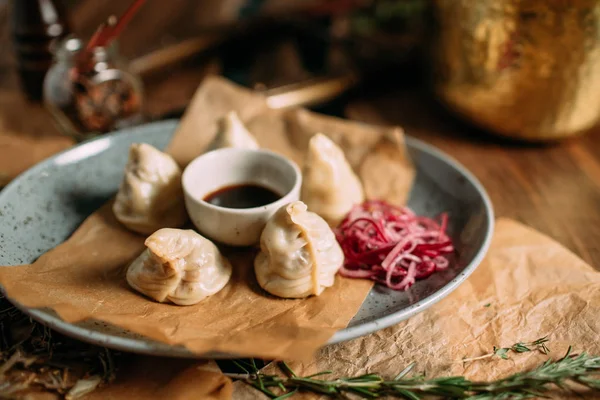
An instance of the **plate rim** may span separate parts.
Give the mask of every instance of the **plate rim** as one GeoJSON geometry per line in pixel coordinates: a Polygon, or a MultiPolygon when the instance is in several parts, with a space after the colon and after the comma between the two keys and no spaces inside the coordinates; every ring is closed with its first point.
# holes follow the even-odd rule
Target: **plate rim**
{"type": "Polygon", "coordinates": [[[481,197],[483,203],[487,226],[483,243],[473,258],[456,277],[432,294],[402,310],[387,315],[365,324],[346,328],[335,333],[326,344],[328,345],[343,342],[363,336],[394,325],[411,317],[425,310],[446,297],[465,281],[481,263],[486,255],[491,244],[495,223],[495,214],[491,200],[483,184],[461,163],[441,150],[419,139],[405,135],[406,145],[427,153],[449,164],[459,172],[470,182],[481,197]]]}
{"type": "MultiPolygon", "coordinates": [[[[458,161],[438,148],[419,139],[405,135],[406,147],[413,147],[443,161],[453,167],[471,183],[483,202],[487,228],[483,242],[470,263],[454,278],[434,293],[404,309],[358,326],[348,327],[338,331],[327,341],[325,346],[357,338],[391,326],[409,318],[423,311],[446,297],[466,280],[480,264],[489,249],[493,234],[495,218],[492,203],[483,185],[469,170],[458,161]]],[[[5,294],[4,289],[0,284],[0,289],[8,300],[25,314],[60,333],[85,342],[122,351],[160,356],[192,358],[213,358],[218,359],[239,357],[233,354],[214,352],[199,354],[193,353],[183,346],[171,345],[153,340],[149,338],[141,339],[121,337],[99,332],[64,321],[57,316],[40,309],[27,308],[5,294]]],[[[114,132],[98,137],[89,139],[57,153],[34,165],[16,177],[0,191],[0,200],[14,190],[22,179],[54,163],[57,158],[69,152],[82,152],[86,158],[94,155],[98,152],[85,152],[87,146],[92,146],[102,140],[111,141],[120,136],[130,135],[137,131],[146,129],[150,126],[156,129],[175,130],[180,121],[179,119],[168,119],[168,120],[153,122],[114,132]]]]}

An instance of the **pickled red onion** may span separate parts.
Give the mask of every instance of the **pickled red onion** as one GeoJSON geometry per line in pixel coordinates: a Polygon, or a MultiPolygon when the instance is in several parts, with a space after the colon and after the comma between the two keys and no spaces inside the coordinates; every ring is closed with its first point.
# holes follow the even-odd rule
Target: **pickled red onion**
{"type": "Polygon", "coordinates": [[[452,243],[446,232],[447,224],[447,214],[441,214],[439,223],[432,219],[417,215],[407,207],[397,207],[381,201],[367,201],[351,210],[335,231],[337,239],[345,255],[345,261],[339,272],[345,277],[370,279],[383,284],[394,290],[406,290],[417,280],[425,278],[437,271],[446,269],[450,261],[444,256],[454,251],[452,243]]]}

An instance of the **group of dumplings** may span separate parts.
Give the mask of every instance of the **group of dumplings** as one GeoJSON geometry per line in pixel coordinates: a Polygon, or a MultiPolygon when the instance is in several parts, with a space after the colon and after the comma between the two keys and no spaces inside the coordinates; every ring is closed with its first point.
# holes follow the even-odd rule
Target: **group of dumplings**
{"type": "MultiPolygon", "coordinates": [[[[146,249],[128,267],[126,278],[129,285],[135,290],[159,302],[169,302],[179,305],[193,305],[218,292],[226,286],[232,274],[232,266],[213,243],[193,230],[175,229],[184,225],[188,218],[185,208],[181,180],[182,171],[172,157],[147,144],[132,144],[124,176],[113,206],[113,211],[117,220],[133,232],[151,235],[145,240],[146,249]]],[[[330,227],[338,224],[354,205],[364,201],[363,188],[340,148],[325,135],[316,134],[310,140],[304,167],[300,201],[293,202],[279,209],[267,222],[260,239],[260,251],[253,262],[258,285],[271,294],[285,298],[302,298],[313,295],[317,296],[334,283],[335,275],[344,261],[344,255],[330,227]]],[[[259,145],[234,112],[230,112],[221,120],[218,132],[207,151],[225,147],[238,147],[258,149],[259,145]]]]}

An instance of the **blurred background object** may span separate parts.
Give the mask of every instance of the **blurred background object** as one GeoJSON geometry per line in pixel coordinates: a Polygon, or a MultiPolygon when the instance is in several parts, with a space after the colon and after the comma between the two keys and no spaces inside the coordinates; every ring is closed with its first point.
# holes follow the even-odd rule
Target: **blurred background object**
{"type": "Polygon", "coordinates": [[[470,121],[491,131],[514,138],[536,141],[555,140],[580,134],[596,125],[600,118],[600,2],[593,0],[568,1],[560,0],[511,0],[495,1],[435,0],[433,4],[436,26],[431,44],[434,92],[444,104],[470,121]]]}
{"type": "MultiPolygon", "coordinates": [[[[87,79],[88,85],[74,84],[71,75],[82,47],[89,40],[94,41],[98,33],[98,26],[106,26],[107,17],[113,15],[128,15],[128,6],[139,12],[119,39],[119,49],[132,62],[108,69],[121,71],[124,77],[132,76],[131,90],[141,86],[134,83],[139,75],[150,88],[146,96],[152,99],[146,113],[149,120],[180,116],[204,74],[220,74],[235,82],[263,92],[272,107],[308,106],[330,113],[342,113],[342,107],[329,107],[334,103],[339,103],[350,90],[390,84],[387,78],[405,74],[406,66],[413,66],[421,62],[427,8],[424,0],[406,0],[256,1],[221,1],[177,2],[166,7],[155,0],[149,0],[140,8],[139,1],[117,2],[65,1],[68,7],[68,17],[81,44],[68,39],[55,47],[55,62],[46,82],[46,104],[59,123],[61,131],[80,139],[119,128],[133,119],[116,117],[119,112],[103,112],[89,89],[97,87],[99,76],[108,76],[107,71],[87,79]],[[166,95],[161,91],[162,83],[166,80],[189,80],[189,96],[167,93],[174,98],[156,101],[156,95],[166,95]],[[86,101],[75,101],[77,93],[87,93],[86,101]]],[[[99,53],[102,57],[90,71],[107,69],[106,62],[122,58],[109,47],[99,53]]],[[[103,94],[98,92],[97,100],[101,101],[103,94]]]]}
{"type": "Polygon", "coordinates": [[[127,65],[119,56],[115,42],[103,47],[92,47],[88,56],[81,40],[72,36],[68,37],[57,45],[55,62],[46,75],[44,86],[44,104],[54,117],[62,132],[78,140],[141,123],[143,119],[142,114],[142,97],[143,93],[141,81],[137,76],[129,72],[127,65]]]}
{"type": "MultiPolygon", "coordinates": [[[[129,60],[128,71],[141,77],[147,89],[144,93],[146,120],[180,116],[202,79],[208,74],[220,74],[237,83],[263,92],[273,107],[308,106],[319,111],[339,115],[343,113],[341,104],[351,96],[374,91],[405,90],[407,85],[424,89],[429,85],[428,97],[440,102],[455,115],[490,132],[528,141],[547,141],[578,135],[595,126],[600,118],[600,91],[594,89],[600,82],[600,5],[596,0],[560,1],[515,0],[470,2],[463,0],[211,0],[171,2],[167,7],[161,0],[148,0],[119,39],[119,51],[129,60]]],[[[68,7],[68,19],[78,37],[86,42],[109,15],[121,15],[132,2],[63,0],[68,7]]]]}
{"type": "Polygon", "coordinates": [[[44,102],[55,118],[63,132],[77,139],[81,139],[141,123],[143,119],[142,114],[142,84],[140,79],[129,71],[127,63],[122,60],[116,49],[117,39],[146,0],[134,0],[119,18],[112,15],[98,27],[90,39],[85,42],[71,35],[57,44],[55,51],[54,63],[46,75],[44,82],[44,102]]]}
{"type": "Polygon", "coordinates": [[[59,0],[12,0],[12,19],[11,27],[20,81],[22,88],[30,100],[42,100],[42,89],[44,77],[52,62],[53,43],[68,34],[70,29],[66,16],[66,12],[59,0]]]}

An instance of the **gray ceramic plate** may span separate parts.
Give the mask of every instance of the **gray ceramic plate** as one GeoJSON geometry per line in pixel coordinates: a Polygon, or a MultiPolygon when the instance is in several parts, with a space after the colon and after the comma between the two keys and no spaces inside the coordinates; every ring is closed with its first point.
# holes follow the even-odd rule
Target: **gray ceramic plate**
{"type": "MultiPolygon", "coordinates": [[[[35,166],[17,178],[0,193],[0,266],[15,265],[33,262],[42,254],[67,239],[83,220],[116,193],[127,158],[129,145],[134,142],[146,142],[162,148],[168,143],[177,125],[177,121],[167,121],[139,127],[86,142],[59,154],[35,166]]],[[[444,211],[450,214],[449,230],[458,252],[455,262],[449,269],[418,282],[408,292],[397,292],[376,286],[346,329],[339,331],[331,338],[330,343],[340,342],[361,336],[392,325],[422,311],[446,296],[460,285],[473,271],[481,261],[489,246],[493,229],[493,209],[484,188],[467,170],[445,154],[415,139],[407,138],[408,150],[419,172],[408,204],[418,213],[433,216],[444,211]]],[[[193,356],[185,348],[166,345],[91,320],[78,324],[65,323],[49,310],[22,309],[37,320],[61,332],[81,340],[127,351],[160,355],[188,357],[193,356]]],[[[232,357],[224,354],[206,354],[205,357],[232,357]]]]}

